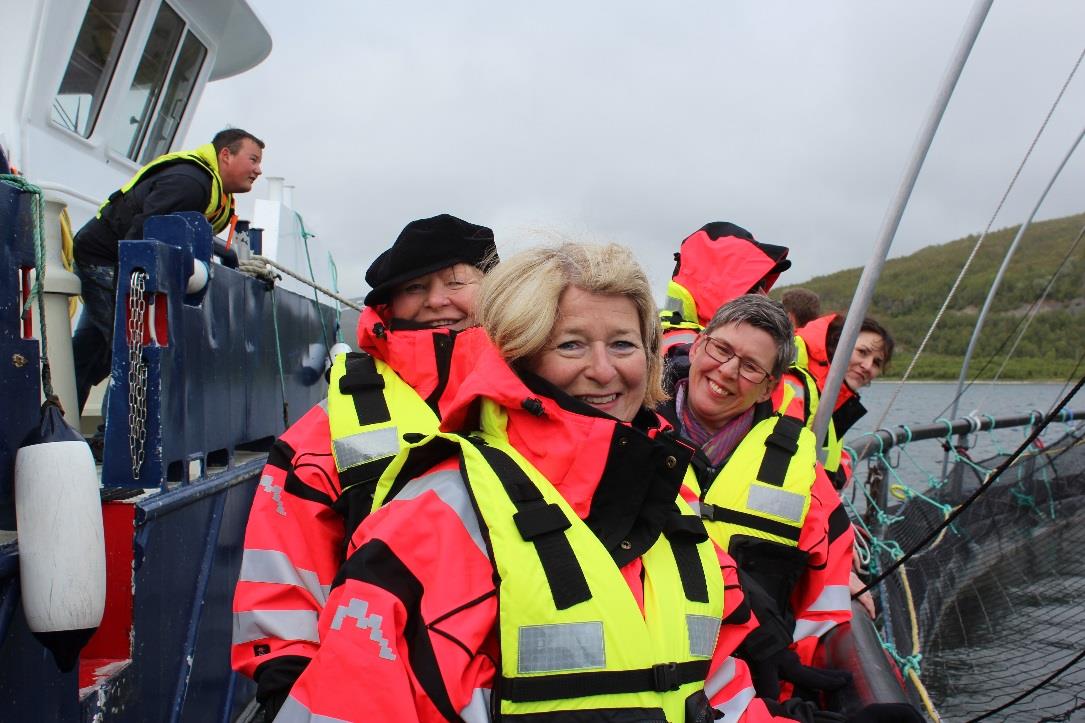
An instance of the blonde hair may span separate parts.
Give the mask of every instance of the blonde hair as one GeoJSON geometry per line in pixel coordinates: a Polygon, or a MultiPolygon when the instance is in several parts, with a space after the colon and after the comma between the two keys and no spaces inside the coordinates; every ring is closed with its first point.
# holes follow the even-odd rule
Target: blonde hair
{"type": "Polygon", "coordinates": [[[660,355],[661,334],[657,310],[647,277],[629,249],[616,244],[601,245],[567,242],[559,245],[533,247],[505,260],[485,277],[479,296],[479,321],[506,360],[515,368],[543,351],[556,324],[561,294],[569,287],[576,287],[593,294],[624,296],[632,301],[637,309],[647,368],[647,388],[643,405],[653,408],[666,398],[661,385],[662,363],[660,355]]]}

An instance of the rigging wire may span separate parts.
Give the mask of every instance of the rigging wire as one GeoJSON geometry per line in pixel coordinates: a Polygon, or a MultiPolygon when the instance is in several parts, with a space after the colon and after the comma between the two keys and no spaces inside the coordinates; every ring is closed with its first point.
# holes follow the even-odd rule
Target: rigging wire
{"type": "Polygon", "coordinates": [[[1007,470],[1023,454],[1030,449],[1034,442],[1059,413],[1085,384],[1085,376],[1082,376],[1072,390],[1060,400],[1054,409],[1045,416],[1041,422],[1033,427],[1031,432],[1012,454],[1000,463],[986,478],[968,498],[954,509],[910,550],[897,559],[873,579],[862,589],[850,596],[855,599],[886,579],[906,562],[926,547],[947,528],[1007,470]]]}
{"type": "Polygon", "coordinates": [[[1012,346],[1005,356],[999,368],[994,377],[993,381],[999,380],[1006,366],[1015,353],[1017,348],[1032,322],[1037,316],[1058,278],[1076,250],[1078,245],[1085,236],[1085,226],[1083,226],[1070,248],[1058,266],[1051,275],[1041,294],[1028,311],[1023,318],[1024,322],[1023,326],[1019,322],[1020,331],[1014,339],[1012,346]]]}
{"type": "MultiPolygon", "coordinates": [[[[1023,337],[1029,325],[1039,311],[1039,306],[1046,298],[1058,277],[1062,272],[1072,257],[1078,245],[1085,236],[1085,226],[1083,226],[1067,253],[1049,278],[1042,292],[1018,323],[995,347],[998,350],[1005,348],[1007,343],[1014,339],[1010,351],[1006,353],[1002,364],[992,381],[998,380],[1023,337]]],[[[954,403],[959,401],[972,386],[979,381],[983,374],[1000,354],[997,350],[990,355],[964,388],[937,414],[935,418],[943,417],[954,403]]],[[[1060,391],[1060,395],[1076,375],[1076,370],[1070,374],[1067,382],[1060,391]]],[[[977,403],[977,407],[982,408],[983,404],[977,403]]]]}
{"type": "Polygon", "coordinates": [[[1011,179],[985,229],[975,244],[930,326],[882,413],[874,428],[881,428],[884,424],[885,420],[931,338],[969,269],[981,246],[986,238],[1033,151],[1085,57],[1085,48],[1083,48],[1048,112],[1011,179]]]}

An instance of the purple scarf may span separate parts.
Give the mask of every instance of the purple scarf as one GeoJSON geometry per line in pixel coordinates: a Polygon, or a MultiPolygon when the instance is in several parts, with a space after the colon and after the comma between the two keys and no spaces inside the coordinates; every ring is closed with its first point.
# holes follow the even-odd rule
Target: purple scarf
{"type": "Polygon", "coordinates": [[[710,431],[699,422],[685,403],[688,384],[688,380],[683,380],[676,385],[675,404],[681,431],[688,439],[696,444],[709,459],[712,465],[719,466],[732,452],[751,429],[754,413],[754,406],[729,421],[717,432],[710,431]]]}

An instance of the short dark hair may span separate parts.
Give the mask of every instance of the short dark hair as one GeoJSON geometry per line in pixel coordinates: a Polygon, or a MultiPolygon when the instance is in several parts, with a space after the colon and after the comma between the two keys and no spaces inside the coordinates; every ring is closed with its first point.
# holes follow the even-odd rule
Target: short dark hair
{"type": "Polygon", "coordinates": [[[794,319],[796,327],[803,326],[821,315],[820,308],[820,299],[817,293],[804,288],[794,288],[784,292],[781,297],[781,302],[784,308],[794,319]]]}
{"type": "MultiPolygon", "coordinates": [[[[873,318],[865,317],[860,328],[860,332],[871,332],[880,336],[883,342],[885,356],[884,360],[883,369],[887,370],[892,358],[896,342],[886,328],[873,318]]],[[[844,317],[839,315],[828,325],[826,336],[826,349],[830,363],[834,357],[844,323],[844,317]]]]}
{"type": "Polygon", "coordinates": [[[265,143],[261,140],[245,130],[238,128],[227,128],[217,133],[212,140],[216,155],[221,152],[222,148],[228,148],[231,154],[235,154],[239,152],[242,146],[242,142],[246,139],[250,140],[257,145],[261,149],[265,148],[265,143]]]}
{"type": "Polygon", "coordinates": [[[720,327],[730,324],[747,324],[769,334],[776,346],[776,355],[770,373],[777,381],[795,359],[794,329],[786,313],[780,303],[762,294],[746,294],[735,298],[719,307],[702,332],[706,337],[720,327]]]}

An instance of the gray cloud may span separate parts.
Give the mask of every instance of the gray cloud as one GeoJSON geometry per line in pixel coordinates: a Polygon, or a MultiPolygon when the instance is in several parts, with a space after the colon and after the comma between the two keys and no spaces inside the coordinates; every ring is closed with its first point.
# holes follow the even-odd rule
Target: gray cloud
{"type": "MultiPolygon", "coordinates": [[[[871,2],[641,3],[313,3],[303,13],[286,3],[254,1],[276,41],[271,57],[252,72],[208,86],[187,140],[201,143],[225,123],[246,127],[268,141],[264,173],[287,176],[307,225],[335,250],[344,289],[363,292],[362,271],[408,220],[444,211],[493,226],[506,250],[535,227],[618,241],[633,247],[662,294],[680,239],[710,220],[732,220],[766,241],[790,245],[794,264],[784,283],[865,263],[971,4],[963,1],[871,2]]],[[[900,229],[892,256],[982,230],[1081,49],[1082,3],[1039,1],[995,4],[946,116],[900,229]]],[[[1085,119],[1085,77],[1076,78],[995,227],[1021,222],[1085,119]]],[[[1084,208],[1085,164],[1078,155],[1039,214],[1044,218],[1079,212],[1084,208]]]]}

